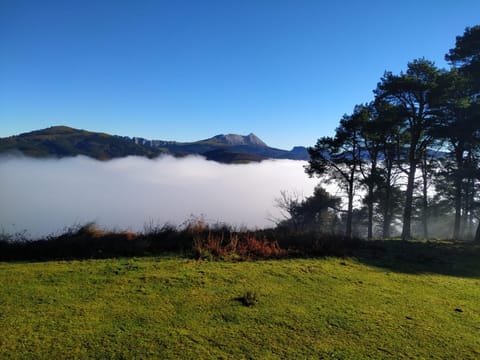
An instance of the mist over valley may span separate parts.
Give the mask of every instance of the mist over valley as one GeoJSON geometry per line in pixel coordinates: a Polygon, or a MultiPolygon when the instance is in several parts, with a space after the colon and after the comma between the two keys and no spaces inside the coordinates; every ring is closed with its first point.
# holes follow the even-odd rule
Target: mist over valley
{"type": "Polygon", "coordinates": [[[142,231],[145,226],[170,223],[178,226],[193,216],[204,216],[209,223],[224,222],[234,226],[253,228],[273,226],[271,219],[279,216],[279,209],[275,207],[275,200],[282,190],[295,191],[306,196],[311,195],[318,180],[309,178],[303,170],[307,162],[290,160],[265,160],[261,162],[238,165],[221,164],[198,156],[179,158],[164,156],[154,159],[134,156],[106,161],[99,161],[83,156],[54,159],[36,159],[19,156],[3,156],[0,161],[0,229],[8,233],[18,233],[26,230],[29,237],[38,237],[60,232],[67,227],[93,221],[102,227],[121,230],[142,231]]]}

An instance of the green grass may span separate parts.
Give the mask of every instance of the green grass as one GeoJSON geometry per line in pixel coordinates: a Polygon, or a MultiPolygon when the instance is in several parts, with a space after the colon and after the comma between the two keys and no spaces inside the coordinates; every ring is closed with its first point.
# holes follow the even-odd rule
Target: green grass
{"type": "MultiPolygon", "coordinates": [[[[446,253],[438,246],[431,252],[434,257],[412,262],[398,247],[380,253],[360,253],[354,258],[295,259],[247,262],[197,261],[176,256],[78,261],[57,261],[38,263],[0,263],[0,358],[43,358],[47,359],[78,358],[136,358],[187,359],[298,358],[354,359],[405,358],[472,359],[480,357],[480,264],[478,254],[446,253]],[[242,299],[248,291],[254,293],[257,300],[252,306],[245,306],[242,299]]],[[[415,251],[414,261],[422,252],[415,251]]]]}

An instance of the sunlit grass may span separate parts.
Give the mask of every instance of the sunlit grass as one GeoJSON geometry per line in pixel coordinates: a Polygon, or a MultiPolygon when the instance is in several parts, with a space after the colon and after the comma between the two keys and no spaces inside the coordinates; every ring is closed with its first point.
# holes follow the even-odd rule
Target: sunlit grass
{"type": "Polygon", "coordinates": [[[480,354],[480,279],[477,275],[467,276],[393,271],[387,267],[374,266],[353,258],[295,259],[232,263],[215,261],[199,261],[178,257],[149,257],[143,258],[48,262],[40,263],[0,263],[0,358],[153,358],[171,359],[182,358],[385,358],[478,358],[480,354]],[[242,297],[249,292],[255,294],[255,306],[245,306],[242,297]]]}

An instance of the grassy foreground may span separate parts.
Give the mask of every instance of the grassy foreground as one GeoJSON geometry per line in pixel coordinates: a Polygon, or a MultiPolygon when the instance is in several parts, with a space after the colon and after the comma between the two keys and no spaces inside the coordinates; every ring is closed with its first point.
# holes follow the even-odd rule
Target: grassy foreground
{"type": "Polygon", "coordinates": [[[198,261],[178,256],[28,263],[0,263],[0,358],[43,358],[47,359],[78,358],[160,358],[164,359],[318,358],[333,359],[404,358],[473,359],[480,357],[480,262],[476,255],[465,260],[443,254],[441,258],[416,257],[414,263],[401,248],[349,258],[292,259],[246,262],[198,261]],[[249,291],[255,292],[258,302],[253,306],[245,306],[240,299],[249,291]]]}

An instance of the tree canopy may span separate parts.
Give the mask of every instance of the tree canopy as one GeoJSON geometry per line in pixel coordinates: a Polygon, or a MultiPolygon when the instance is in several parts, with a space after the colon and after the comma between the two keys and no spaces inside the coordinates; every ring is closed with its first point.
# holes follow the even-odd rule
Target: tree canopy
{"type": "Polygon", "coordinates": [[[477,227],[476,238],[480,241],[480,57],[480,26],[467,27],[463,35],[457,37],[455,47],[449,50],[445,57],[452,64],[452,69],[438,69],[433,62],[423,58],[415,59],[407,64],[406,70],[396,74],[386,71],[374,91],[375,98],[371,103],[354,106],[353,112],[342,117],[333,137],[321,137],[314,147],[309,148],[310,160],[305,172],[312,176],[319,176],[324,182],[335,181],[344,195],[344,207],[338,218],[344,218],[345,234],[351,236],[355,227],[365,225],[367,238],[372,238],[375,234],[389,237],[392,229],[404,239],[438,233],[438,220],[452,224],[450,234],[440,234],[457,239],[475,237],[473,227],[477,227]],[[438,214],[439,208],[452,210],[438,214]],[[398,211],[403,206],[401,217],[398,211]]]}

